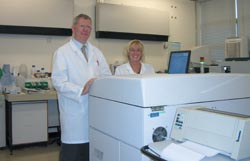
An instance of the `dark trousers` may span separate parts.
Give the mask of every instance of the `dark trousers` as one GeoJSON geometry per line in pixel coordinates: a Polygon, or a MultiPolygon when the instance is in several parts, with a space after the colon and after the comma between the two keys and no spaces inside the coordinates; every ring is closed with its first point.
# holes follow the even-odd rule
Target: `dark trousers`
{"type": "Polygon", "coordinates": [[[89,161],[89,143],[77,144],[69,144],[61,143],[60,160],[61,161],[89,161]]]}

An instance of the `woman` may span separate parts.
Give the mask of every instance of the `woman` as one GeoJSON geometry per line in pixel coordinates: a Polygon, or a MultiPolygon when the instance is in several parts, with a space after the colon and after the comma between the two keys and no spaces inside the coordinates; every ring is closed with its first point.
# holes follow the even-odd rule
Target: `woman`
{"type": "Polygon", "coordinates": [[[146,64],[142,63],[142,60],[144,48],[143,43],[139,40],[131,40],[128,45],[127,52],[128,60],[129,62],[124,64],[117,67],[115,71],[115,75],[120,75],[137,74],[151,74],[155,73],[154,69],[151,64],[146,64]]]}

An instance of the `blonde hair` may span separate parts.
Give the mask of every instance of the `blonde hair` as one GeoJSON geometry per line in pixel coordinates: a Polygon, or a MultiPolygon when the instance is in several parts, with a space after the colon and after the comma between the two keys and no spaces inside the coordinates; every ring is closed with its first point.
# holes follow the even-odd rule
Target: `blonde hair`
{"type": "Polygon", "coordinates": [[[129,61],[129,51],[132,45],[133,46],[134,45],[139,46],[140,51],[141,49],[142,54],[142,58],[140,59],[143,59],[144,55],[144,47],[143,43],[139,40],[138,39],[134,39],[134,40],[129,41],[126,52],[127,52],[127,57],[129,61]]]}

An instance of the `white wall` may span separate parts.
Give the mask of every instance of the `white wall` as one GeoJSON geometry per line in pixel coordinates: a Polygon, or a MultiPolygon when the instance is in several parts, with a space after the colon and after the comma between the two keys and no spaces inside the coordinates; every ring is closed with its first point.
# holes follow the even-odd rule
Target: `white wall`
{"type": "MultiPolygon", "coordinates": [[[[68,41],[70,37],[52,36],[21,35],[16,35],[0,34],[0,66],[7,63],[12,66],[18,66],[21,64],[27,64],[29,69],[33,63],[40,67],[45,67],[46,71],[51,71],[51,66],[52,56],[55,50],[61,45],[68,41]]],[[[107,3],[112,3],[144,7],[155,8],[161,10],[168,11],[170,16],[170,30],[169,41],[174,42],[181,42],[181,49],[190,49],[195,46],[195,6],[193,1],[187,0],[135,0],[98,0],[107,3]]],[[[95,39],[94,28],[90,40],[91,42],[102,50],[107,59],[108,63],[113,63],[116,61],[126,61],[124,54],[124,49],[127,44],[128,40],[99,39],[95,39]]],[[[166,68],[168,59],[168,50],[163,48],[163,42],[143,41],[145,45],[145,62],[150,63],[154,66],[156,70],[162,70],[166,68]]],[[[85,13],[89,15],[94,19],[95,15],[95,8],[96,0],[74,0],[74,15],[81,13],[85,13]]]]}

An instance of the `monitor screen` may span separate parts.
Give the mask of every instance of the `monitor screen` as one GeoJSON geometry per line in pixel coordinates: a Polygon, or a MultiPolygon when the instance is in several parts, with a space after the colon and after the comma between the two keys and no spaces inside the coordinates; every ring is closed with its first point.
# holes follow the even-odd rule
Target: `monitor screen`
{"type": "Polygon", "coordinates": [[[168,67],[168,73],[170,74],[187,73],[188,73],[188,71],[190,60],[191,52],[190,50],[186,50],[184,51],[171,51],[170,54],[169,62],[168,67]]]}

